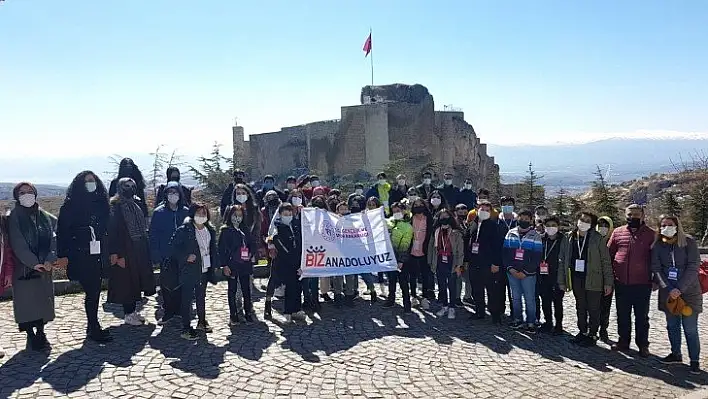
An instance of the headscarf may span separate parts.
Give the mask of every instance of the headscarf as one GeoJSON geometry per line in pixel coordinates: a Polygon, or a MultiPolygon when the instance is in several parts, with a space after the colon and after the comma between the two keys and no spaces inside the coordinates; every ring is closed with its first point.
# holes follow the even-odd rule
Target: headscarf
{"type": "Polygon", "coordinates": [[[141,209],[135,202],[135,198],[136,184],[131,178],[121,178],[118,183],[117,194],[118,192],[119,203],[130,238],[134,241],[138,241],[146,236],[147,232],[147,227],[145,218],[141,209]]]}

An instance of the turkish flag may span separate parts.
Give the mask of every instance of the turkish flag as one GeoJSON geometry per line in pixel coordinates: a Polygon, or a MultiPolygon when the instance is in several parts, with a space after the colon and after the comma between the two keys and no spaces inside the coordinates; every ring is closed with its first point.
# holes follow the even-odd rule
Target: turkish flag
{"type": "Polygon", "coordinates": [[[365,53],[365,57],[369,55],[372,49],[372,38],[371,33],[370,33],[364,44],[363,49],[363,50],[365,53]]]}

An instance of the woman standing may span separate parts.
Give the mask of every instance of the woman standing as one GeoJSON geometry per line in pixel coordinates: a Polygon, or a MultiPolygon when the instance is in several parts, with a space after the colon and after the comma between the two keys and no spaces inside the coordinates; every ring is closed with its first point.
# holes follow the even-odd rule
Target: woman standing
{"type": "Polygon", "coordinates": [[[15,318],[20,330],[26,332],[29,347],[34,350],[47,349],[50,345],[43,326],[54,319],[54,296],[52,274],[53,265],[56,261],[56,242],[53,224],[54,217],[41,209],[37,203],[37,191],[34,185],[24,182],[15,186],[13,193],[16,205],[11,212],[8,220],[10,244],[15,257],[15,269],[13,275],[13,305],[15,318]]]}
{"type": "Polygon", "coordinates": [[[228,301],[230,313],[230,325],[238,324],[240,319],[236,301],[239,285],[243,301],[246,322],[254,322],[254,314],[251,296],[251,289],[250,278],[253,274],[253,265],[257,248],[256,240],[247,230],[242,228],[244,210],[239,204],[227,208],[225,219],[225,224],[222,228],[218,244],[219,258],[223,266],[224,275],[228,277],[228,301]]]}
{"type": "Polygon", "coordinates": [[[144,179],[142,173],[131,158],[125,158],[120,161],[118,175],[115,179],[111,181],[108,194],[110,198],[119,193],[119,183],[121,179],[126,178],[132,179],[136,186],[134,197],[137,197],[135,201],[142,211],[145,218],[148,218],[147,199],[145,189],[146,188],[144,179]]]}
{"type": "MultiPolygon", "coordinates": [[[[4,291],[4,290],[12,287],[12,282],[14,267],[14,255],[10,246],[7,227],[7,219],[5,215],[0,215],[0,296],[4,291]]],[[[0,358],[5,357],[5,352],[2,346],[0,344],[0,358]]]]}
{"type": "Polygon", "coordinates": [[[702,311],[702,293],[698,277],[700,258],[696,241],[691,237],[685,234],[678,218],[673,216],[661,216],[658,232],[652,250],[652,270],[660,286],[658,301],[658,308],[666,313],[667,329],[672,352],[662,359],[662,363],[682,363],[681,346],[681,331],[682,327],[686,339],[690,361],[690,371],[697,374],[701,371],[699,366],[700,344],[698,329],[698,316],[702,311]],[[671,312],[667,306],[668,299],[675,300],[682,299],[690,310],[684,309],[684,312],[677,314],[671,312]]]}
{"type": "Polygon", "coordinates": [[[136,302],[142,300],[142,295],[149,296],[156,294],[155,284],[148,247],[148,234],[145,217],[135,197],[137,186],[131,178],[121,178],[117,184],[117,193],[110,201],[110,210],[106,238],[108,251],[110,258],[108,302],[123,305],[125,323],[131,325],[142,325],[146,319],[136,309],[136,302]]]}
{"type": "Polygon", "coordinates": [[[433,287],[432,274],[427,259],[429,242],[433,229],[433,218],[429,211],[426,201],[420,197],[412,201],[411,210],[412,214],[411,223],[413,230],[413,240],[411,246],[411,251],[408,263],[404,266],[408,271],[411,294],[412,306],[414,307],[418,306],[418,301],[416,293],[419,280],[422,286],[420,305],[423,310],[428,310],[430,307],[430,298],[435,297],[432,293],[433,287]]]}
{"type": "Polygon", "coordinates": [[[442,307],[436,314],[439,318],[447,315],[449,319],[455,319],[455,297],[457,289],[457,278],[461,276],[464,259],[464,244],[463,237],[456,220],[448,209],[441,209],[435,217],[433,237],[429,242],[428,259],[432,272],[437,276],[439,290],[438,299],[442,307]]]}
{"type": "Polygon", "coordinates": [[[437,215],[440,210],[448,208],[448,205],[442,192],[436,189],[431,193],[429,198],[430,212],[433,215],[437,215]]]}
{"type": "Polygon", "coordinates": [[[210,223],[210,214],[205,204],[196,202],[191,205],[189,211],[189,216],[176,231],[171,244],[172,252],[171,257],[179,264],[181,291],[182,295],[181,302],[182,332],[181,337],[188,340],[194,340],[198,338],[198,333],[191,326],[192,303],[196,300],[198,321],[197,330],[208,334],[213,331],[206,319],[205,308],[206,291],[208,282],[215,283],[214,271],[219,262],[216,231],[210,223]]]}
{"type": "Polygon", "coordinates": [[[69,186],[65,200],[60,210],[57,232],[57,250],[59,267],[68,267],[67,272],[69,279],[80,282],[85,294],[84,302],[87,321],[87,338],[100,343],[111,341],[110,332],[101,328],[98,318],[98,313],[103,265],[103,259],[101,245],[105,240],[109,215],[109,206],[106,188],[98,177],[92,171],[85,171],[78,174],[69,186]]]}
{"type": "Polygon", "coordinates": [[[302,241],[300,219],[293,219],[293,208],[291,204],[285,203],[279,208],[280,221],[276,223],[276,235],[272,238],[278,254],[274,261],[274,265],[280,279],[285,285],[285,294],[284,313],[286,316],[286,322],[292,322],[293,318],[303,320],[305,315],[301,308],[301,285],[298,277],[301,273],[300,256],[302,245],[302,241]]]}

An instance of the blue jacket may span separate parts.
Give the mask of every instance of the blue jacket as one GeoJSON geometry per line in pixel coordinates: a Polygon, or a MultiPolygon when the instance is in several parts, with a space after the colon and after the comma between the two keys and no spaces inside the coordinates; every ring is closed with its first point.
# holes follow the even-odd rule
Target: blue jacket
{"type": "Polygon", "coordinates": [[[542,236],[533,228],[526,233],[522,239],[517,226],[507,232],[504,242],[502,257],[503,265],[507,271],[513,269],[517,271],[525,273],[527,275],[536,275],[543,256],[543,243],[542,236]],[[524,249],[523,260],[516,260],[515,257],[517,249],[524,249]]]}
{"type": "Polygon", "coordinates": [[[149,233],[151,260],[153,264],[160,264],[170,257],[171,251],[170,241],[178,227],[180,227],[188,216],[188,209],[185,207],[178,207],[175,211],[164,205],[160,205],[154,211],[152,215],[149,233]]]}

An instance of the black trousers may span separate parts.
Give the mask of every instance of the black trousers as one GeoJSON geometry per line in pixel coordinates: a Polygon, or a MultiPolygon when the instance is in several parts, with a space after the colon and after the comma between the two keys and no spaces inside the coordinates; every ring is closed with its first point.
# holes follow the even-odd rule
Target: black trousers
{"type": "Polygon", "coordinates": [[[287,271],[283,271],[280,275],[285,286],[284,310],[284,314],[288,315],[299,312],[301,310],[302,302],[302,285],[298,278],[296,270],[289,270],[287,271]]]}
{"type": "Polygon", "coordinates": [[[652,289],[652,285],[625,285],[615,281],[616,306],[618,327],[619,342],[623,344],[629,344],[631,340],[632,329],[631,320],[632,309],[634,311],[635,321],[636,345],[640,348],[649,347],[649,316],[650,298],[652,289]]]}
{"type": "Polygon", "coordinates": [[[600,331],[606,333],[608,329],[609,325],[609,321],[612,304],[614,292],[612,294],[607,296],[603,296],[602,301],[601,314],[600,327],[600,331]]]}
{"type": "Polygon", "coordinates": [[[274,295],[275,289],[282,285],[283,281],[280,279],[276,269],[273,264],[273,260],[269,260],[270,265],[269,266],[270,274],[266,291],[266,297],[271,299],[274,295]]]}
{"type": "Polygon", "coordinates": [[[250,273],[237,273],[228,279],[228,304],[231,317],[235,316],[238,311],[236,303],[236,297],[239,285],[241,289],[243,301],[244,312],[249,313],[253,312],[252,298],[251,294],[250,273]]]}
{"type": "Polygon", "coordinates": [[[475,312],[478,314],[484,314],[486,308],[492,316],[495,321],[500,320],[503,313],[506,299],[505,294],[506,287],[505,280],[505,273],[501,270],[496,273],[492,273],[490,269],[486,267],[482,268],[474,267],[470,270],[470,277],[473,287],[473,293],[475,304],[475,312]]]}
{"type": "Polygon", "coordinates": [[[179,282],[179,269],[177,263],[168,259],[162,262],[160,266],[160,291],[163,302],[163,306],[165,313],[165,317],[170,317],[181,313],[181,288],[179,282]]]}
{"type": "Polygon", "coordinates": [[[90,331],[101,328],[98,319],[98,313],[101,289],[101,275],[100,270],[96,270],[95,273],[84,273],[79,280],[79,283],[82,287],[85,293],[84,302],[85,311],[87,319],[87,331],[90,331]]]}
{"type": "Polygon", "coordinates": [[[207,273],[203,273],[200,278],[195,281],[183,281],[181,295],[181,313],[183,329],[186,330],[190,328],[191,322],[192,301],[196,298],[196,303],[198,322],[202,323],[206,321],[205,312],[205,304],[206,290],[208,282],[208,278],[207,273]]]}
{"type": "MultiPolygon", "coordinates": [[[[552,324],[555,318],[555,325],[562,327],[563,315],[564,315],[563,304],[564,292],[557,288],[556,284],[548,282],[537,285],[537,293],[541,300],[542,301],[537,301],[537,308],[539,303],[541,304],[542,311],[544,318],[544,322],[552,324]]],[[[537,312],[538,317],[540,318],[541,312],[537,312]]]]}
{"type": "Polygon", "coordinates": [[[502,266],[500,272],[502,275],[502,281],[504,285],[504,289],[502,291],[501,309],[501,313],[504,314],[506,310],[506,301],[508,297],[508,299],[510,312],[513,316],[513,303],[511,289],[509,285],[508,278],[508,274],[502,266]],[[506,297],[504,297],[504,292],[506,293],[506,297]]]}
{"type": "Polygon", "coordinates": [[[429,300],[435,300],[436,298],[434,291],[435,285],[434,276],[425,256],[419,257],[411,256],[409,262],[411,265],[411,271],[409,274],[409,282],[412,296],[416,297],[417,284],[419,280],[422,282],[422,286],[423,292],[421,293],[423,297],[429,300]]]}
{"type": "Polygon", "coordinates": [[[396,298],[397,282],[400,287],[402,292],[404,308],[409,309],[411,308],[411,296],[410,292],[411,288],[409,285],[410,277],[410,270],[407,264],[405,264],[400,272],[388,272],[388,285],[389,291],[388,300],[394,303],[396,298]]]}
{"type": "Polygon", "coordinates": [[[589,291],[585,289],[585,278],[572,277],[573,293],[576,300],[577,319],[578,321],[578,328],[581,333],[591,336],[597,335],[600,324],[600,312],[603,292],[599,291],[589,291]]]}

